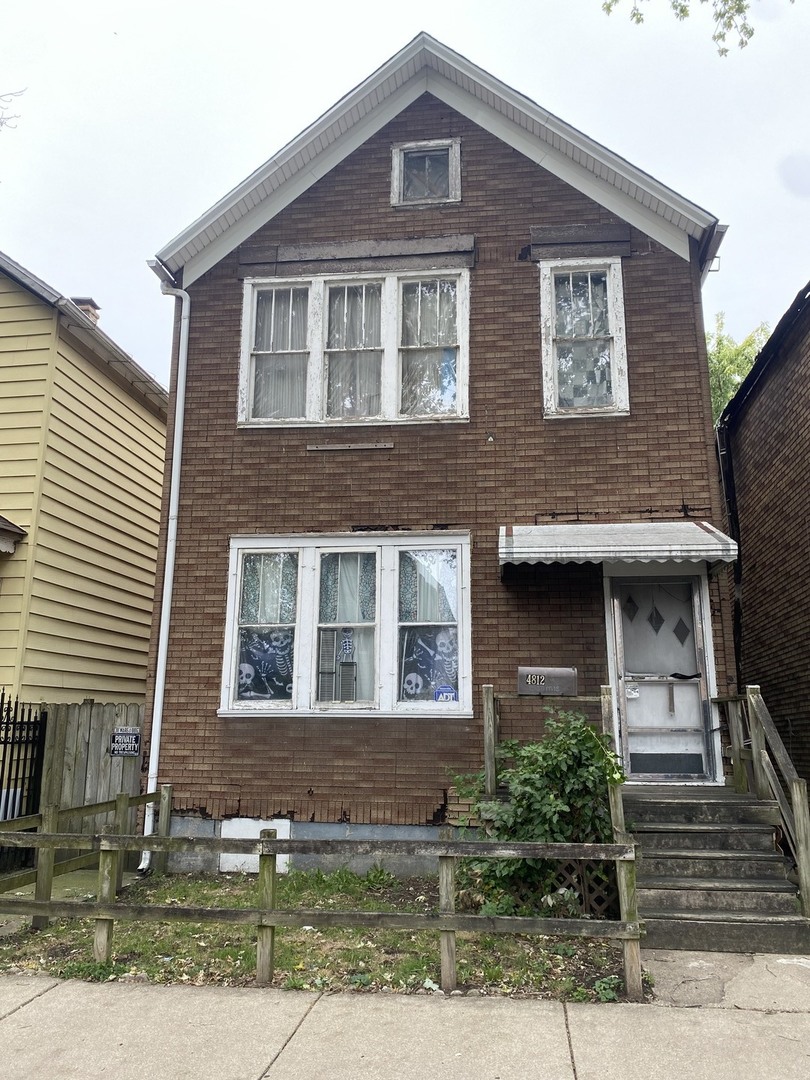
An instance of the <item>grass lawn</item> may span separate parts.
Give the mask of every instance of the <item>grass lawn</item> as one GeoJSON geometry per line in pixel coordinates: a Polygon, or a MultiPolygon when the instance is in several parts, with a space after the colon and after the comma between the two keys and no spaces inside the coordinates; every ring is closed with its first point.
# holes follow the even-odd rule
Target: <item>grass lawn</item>
{"type": "MultiPolygon", "coordinates": [[[[43,972],[56,977],[98,980],[141,979],[154,982],[250,986],[255,980],[256,936],[255,927],[184,922],[140,924],[122,921],[115,922],[112,961],[104,966],[93,962],[93,920],[55,920],[47,930],[38,933],[25,929],[0,938],[0,973],[43,972]]],[[[439,989],[439,933],[380,929],[279,929],[276,934],[274,987],[299,990],[428,993],[439,989]]],[[[619,945],[601,941],[457,932],[459,990],[491,995],[533,996],[576,1001],[610,1001],[623,998],[622,955],[619,945]]],[[[304,909],[434,912],[438,909],[438,883],[431,879],[398,880],[377,867],[362,877],[343,869],[330,874],[295,872],[278,877],[277,902],[279,908],[304,909]]],[[[257,880],[251,875],[155,875],[136,880],[121,897],[125,903],[239,908],[256,906],[257,880]]]]}

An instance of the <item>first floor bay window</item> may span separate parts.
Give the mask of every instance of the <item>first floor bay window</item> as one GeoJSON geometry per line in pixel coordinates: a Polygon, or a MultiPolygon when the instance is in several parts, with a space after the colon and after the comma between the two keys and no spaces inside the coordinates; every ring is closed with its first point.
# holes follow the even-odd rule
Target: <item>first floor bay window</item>
{"type": "Polygon", "coordinates": [[[334,424],[380,422],[410,422],[467,419],[467,389],[469,312],[469,270],[316,276],[303,280],[249,280],[245,287],[239,409],[239,423],[249,425],[334,424]]]}
{"type": "Polygon", "coordinates": [[[292,711],[316,713],[323,711],[458,714],[470,715],[471,703],[469,598],[469,538],[466,534],[409,534],[265,537],[236,537],[232,541],[221,713],[292,711]]]}

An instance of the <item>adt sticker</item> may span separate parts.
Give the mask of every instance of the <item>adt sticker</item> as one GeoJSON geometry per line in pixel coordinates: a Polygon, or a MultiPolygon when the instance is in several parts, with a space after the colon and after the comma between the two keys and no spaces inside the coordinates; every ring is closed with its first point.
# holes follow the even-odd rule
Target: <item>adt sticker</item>
{"type": "Polygon", "coordinates": [[[439,686],[434,692],[434,702],[454,702],[458,700],[458,697],[456,689],[450,686],[439,686]]]}

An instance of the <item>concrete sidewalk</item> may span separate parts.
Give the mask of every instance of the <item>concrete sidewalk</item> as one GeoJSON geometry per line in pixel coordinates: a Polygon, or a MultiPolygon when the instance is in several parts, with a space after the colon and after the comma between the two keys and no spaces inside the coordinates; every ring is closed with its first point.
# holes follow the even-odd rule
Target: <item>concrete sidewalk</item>
{"type": "Polygon", "coordinates": [[[810,1075],[810,957],[663,952],[644,952],[644,967],[656,981],[651,1004],[571,1004],[517,999],[349,993],[329,995],[269,990],[114,983],[61,982],[44,976],[0,976],[0,1080],[143,1080],[147,1075],[176,1080],[418,1080],[648,1080],[677,1077],[681,1080],[806,1080],[810,1075]]]}

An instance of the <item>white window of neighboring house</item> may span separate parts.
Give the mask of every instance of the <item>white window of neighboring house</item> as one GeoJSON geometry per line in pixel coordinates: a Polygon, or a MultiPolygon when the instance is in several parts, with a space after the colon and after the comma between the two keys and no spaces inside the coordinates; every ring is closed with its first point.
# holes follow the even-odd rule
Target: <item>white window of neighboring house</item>
{"type": "Polygon", "coordinates": [[[407,534],[232,538],[221,711],[225,714],[342,711],[396,714],[471,715],[469,580],[469,536],[461,534],[407,534]]]}
{"type": "Polygon", "coordinates": [[[544,411],[546,417],[581,415],[621,415],[629,413],[629,402],[621,259],[617,257],[608,259],[552,260],[540,263],[541,323],[544,411]]]}
{"type": "Polygon", "coordinates": [[[242,424],[279,425],[425,421],[465,419],[468,415],[469,270],[312,277],[306,280],[250,280],[245,285],[239,415],[242,424]]]}
{"type": "Polygon", "coordinates": [[[399,145],[392,147],[391,205],[420,205],[438,203],[459,202],[461,197],[460,139],[425,141],[399,145]]]}

